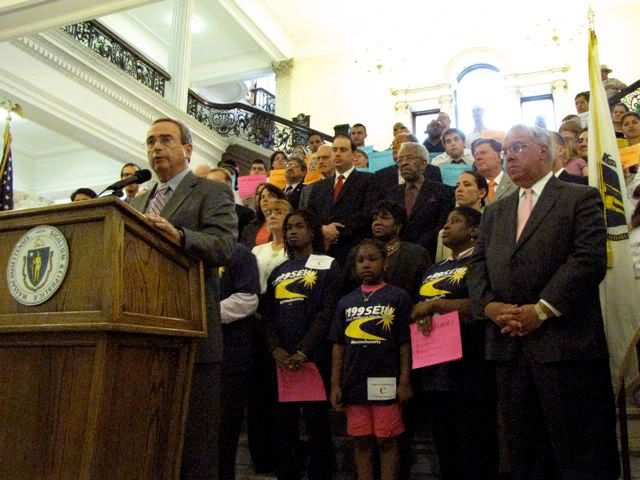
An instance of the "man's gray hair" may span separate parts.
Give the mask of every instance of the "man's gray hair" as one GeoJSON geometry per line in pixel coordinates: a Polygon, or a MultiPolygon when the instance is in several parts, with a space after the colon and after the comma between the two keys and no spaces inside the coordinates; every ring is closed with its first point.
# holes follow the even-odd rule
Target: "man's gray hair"
{"type": "Polygon", "coordinates": [[[417,142],[403,142],[400,146],[398,153],[399,155],[403,150],[410,149],[415,150],[418,157],[429,161],[429,153],[427,149],[421,144],[417,142]]]}
{"type": "Polygon", "coordinates": [[[553,160],[553,154],[552,143],[551,138],[547,130],[541,128],[536,126],[531,126],[522,124],[518,124],[513,126],[508,130],[511,131],[516,130],[524,132],[530,136],[536,144],[541,145],[547,145],[547,162],[552,164],[553,160]]]}

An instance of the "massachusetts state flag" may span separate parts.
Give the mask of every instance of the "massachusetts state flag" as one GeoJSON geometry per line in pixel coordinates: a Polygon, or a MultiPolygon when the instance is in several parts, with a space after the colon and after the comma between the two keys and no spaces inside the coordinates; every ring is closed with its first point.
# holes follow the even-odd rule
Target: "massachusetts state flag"
{"type": "Polygon", "coordinates": [[[0,211],[12,210],[14,206],[13,193],[13,174],[11,144],[10,120],[7,120],[3,140],[3,147],[2,160],[0,164],[0,211]]]}
{"type": "Polygon", "coordinates": [[[618,392],[623,380],[628,385],[638,380],[638,368],[635,349],[640,331],[640,288],[633,271],[633,263],[629,246],[629,229],[627,223],[632,211],[627,195],[624,177],[606,93],[602,84],[596,34],[591,28],[589,46],[589,71],[590,87],[588,149],[589,184],[599,190],[603,199],[608,237],[607,243],[608,269],[606,276],[600,287],[600,295],[610,357],[610,362],[615,391],[618,392]]]}

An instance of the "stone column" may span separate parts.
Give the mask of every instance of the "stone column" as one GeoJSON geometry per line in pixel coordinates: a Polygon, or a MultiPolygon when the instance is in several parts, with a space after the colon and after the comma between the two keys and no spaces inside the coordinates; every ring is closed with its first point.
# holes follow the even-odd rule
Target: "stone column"
{"type": "Polygon", "coordinates": [[[445,112],[453,119],[454,115],[452,103],[453,103],[453,99],[452,95],[448,94],[449,95],[443,95],[438,98],[439,107],[441,112],[445,112]]]}
{"type": "Polygon", "coordinates": [[[291,115],[291,74],[294,64],[293,58],[277,62],[272,62],[272,68],[276,75],[276,104],[275,111],[277,116],[290,119],[291,115]]]}
{"type": "Polygon", "coordinates": [[[517,124],[522,123],[521,102],[521,92],[519,86],[512,86],[506,88],[506,97],[505,106],[507,109],[507,116],[505,124],[510,126],[517,124]]]}
{"type": "Polygon", "coordinates": [[[573,100],[568,93],[568,85],[565,79],[553,80],[551,84],[551,92],[553,97],[556,115],[557,128],[558,126],[559,128],[561,119],[566,115],[575,111],[575,108],[573,100]]]}
{"type": "Polygon", "coordinates": [[[166,96],[167,100],[171,102],[181,110],[186,112],[188,92],[190,85],[191,48],[192,44],[190,24],[194,5],[194,0],[174,0],[170,49],[168,63],[168,70],[171,78],[166,96]]]}
{"type": "Polygon", "coordinates": [[[403,123],[405,126],[411,130],[412,126],[412,109],[410,103],[403,101],[399,101],[394,104],[394,109],[396,113],[395,117],[395,121],[403,123]]]}

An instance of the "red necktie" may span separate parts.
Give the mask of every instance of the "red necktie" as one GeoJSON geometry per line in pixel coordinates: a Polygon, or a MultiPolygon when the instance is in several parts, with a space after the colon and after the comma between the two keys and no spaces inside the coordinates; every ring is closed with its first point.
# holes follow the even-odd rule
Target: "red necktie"
{"type": "Polygon", "coordinates": [[[339,175],[336,183],[334,187],[333,198],[334,203],[336,202],[341,191],[343,186],[344,181],[344,177],[343,175],[339,175]]]}

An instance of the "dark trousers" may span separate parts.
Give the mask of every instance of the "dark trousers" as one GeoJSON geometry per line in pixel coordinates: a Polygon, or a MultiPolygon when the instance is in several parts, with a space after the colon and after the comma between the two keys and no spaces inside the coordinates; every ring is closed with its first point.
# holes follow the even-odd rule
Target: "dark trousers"
{"type": "Polygon", "coordinates": [[[518,354],[512,361],[497,362],[498,393],[506,424],[506,433],[511,455],[511,471],[513,480],[612,480],[618,478],[620,471],[616,435],[615,405],[608,363],[607,359],[537,363],[526,360],[523,354],[518,354]]]}
{"type": "Polygon", "coordinates": [[[276,411],[277,422],[276,427],[278,451],[278,480],[301,480],[301,465],[302,457],[299,438],[300,413],[301,409],[304,414],[305,425],[309,440],[309,463],[307,471],[309,480],[329,480],[333,478],[334,462],[334,456],[329,419],[329,407],[328,402],[295,402],[291,403],[278,403],[276,411]]]}
{"type": "Polygon", "coordinates": [[[221,363],[196,363],[194,366],[191,389],[191,395],[185,434],[181,472],[181,480],[218,480],[218,445],[220,414],[220,387],[221,363]]]}
{"type": "Polygon", "coordinates": [[[219,480],[235,480],[235,468],[238,443],[247,404],[247,399],[250,385],[248,374],[243,372],[233,373],[223,371],[222,378],[221,420],[219,442],[219,480]]]}
{"type": "Polygon", "coordinates": [[[496,426],[496,401],[490,387],[483,395],[471,395],[457,391],[427,392],[423,395],[439,461],[442,480],[492,480],[497,477],[498,453],[496,426]]]}
{"type": "Polygon", "coordinates": [[[276,382],[273,364],[273,359],[265,344],[263,337],[257,331],[253,337],[254,369],[250,382],[251,390],[248,401],[247,427],[248,445],[253,465],[256,473],[264,473],[276,471],[276,448],[274,418],[275,403],[274,394],[276,387],[276,382]]]}

